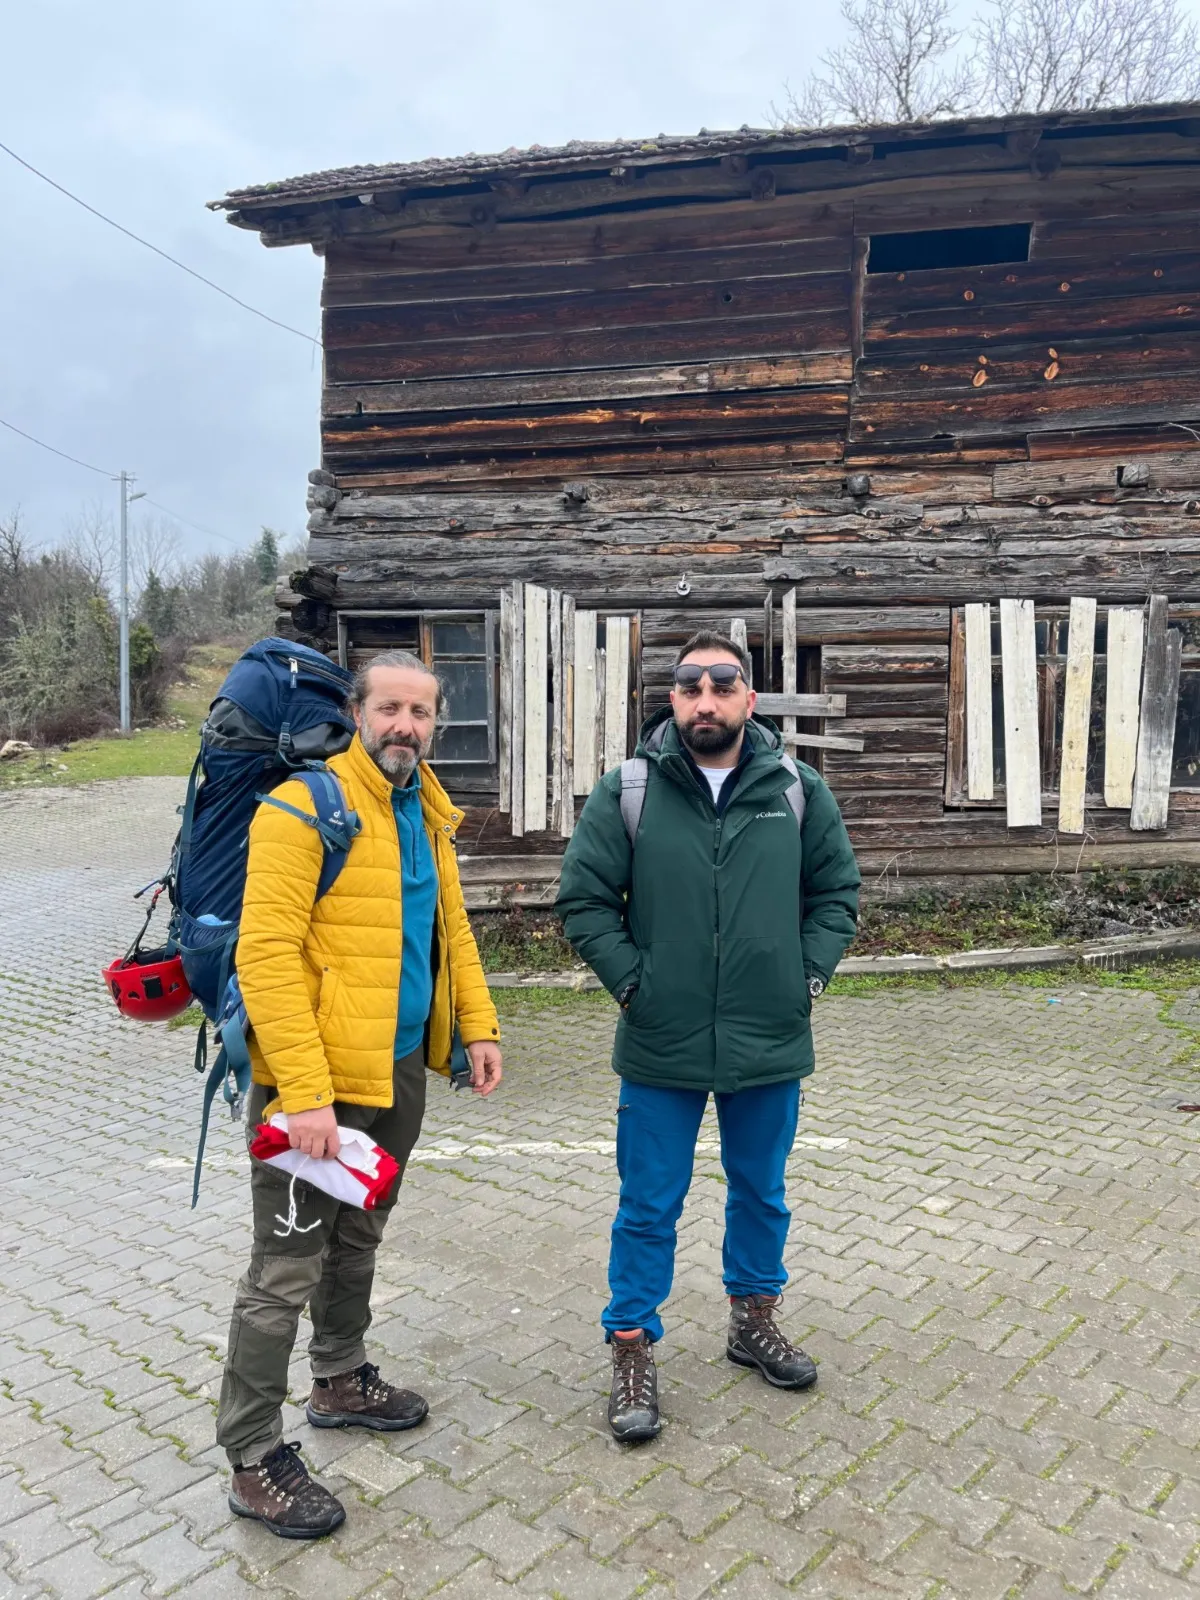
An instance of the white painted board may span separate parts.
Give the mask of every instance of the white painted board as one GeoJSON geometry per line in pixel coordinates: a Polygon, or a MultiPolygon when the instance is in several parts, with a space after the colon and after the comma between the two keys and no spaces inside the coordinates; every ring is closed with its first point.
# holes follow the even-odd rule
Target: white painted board
{"type": "Polygon", "coordinates": [[[548,592],[543,587],[527,583],[525,590],[525,676],[524,825],[527,832],[545,831],[548,823],[547,791],[548,765],[547,710],[548,672],[548,592]]]}
{"type": "Polygon", "coordinates": [[[1042,821],[1035,620],[1032,600],[1000,600],[1002,675],[1004,712],[1007,824],[1010,828],[1040,826],[1042,821]]]}
{"type": "MultiPolygon", "coordinates": [[[[783,595],[781,604],[782,618],[782,691],[784,695],[797,693],[798,653],[797,634],[796,591],[794,587],[783,595]]],[[[785,716],[780,727],[784,733],[795,733],[797,726],[797,717],[785,716]]]]}
{"type": "Polygon", "coordinates": [[[986,801],[994,798],[993,706],[992,679],[991,605],[985,604],[967,604],[964,609],[966,668],[967,793],[970,800],[986,801]]]}
{"type": "Polygon", "coordinates": [[[1132,804],[1137,749],[1145,622],[1142,608],[1109,608],[1108,615],[1106,662],[1105,756],[1105,804],[1111,808],[1129,808],[1132,804]]]}
{"type": "Polygon", "coordinates": [[[593,611],[576,610],[574,636],[575,673],[574,678],[574,790],[577,795],[588,795],[594,787],[598,773],[598,717],[599,705],[597,695],[597,614],[593,611]]]}
{"type": "Polygon", "coordinates": [[[625,760],[627,752],[628,705],[629,699],[629,621],[627,617],[606,617],[604,751],[604,771],[608,770],[625,760]]]}
{"type": "Polygon", "coordinates": [[[1087,768],[1090,727],[1095,631],[1097,606],[1094,598],[1073,597],[1070,604],[1068,647],[1064,693],[1059,792],[1059,831],[1070,834],[1082,834],[1084,830],[1087,768]]]}

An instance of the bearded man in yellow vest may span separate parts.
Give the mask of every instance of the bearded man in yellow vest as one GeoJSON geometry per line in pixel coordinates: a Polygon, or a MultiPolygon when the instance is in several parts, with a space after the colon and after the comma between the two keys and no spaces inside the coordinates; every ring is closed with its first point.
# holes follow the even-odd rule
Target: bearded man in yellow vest
{"type": "MultiPolygon", "coordinates": [[[[237,958],[240,986],[250,1024],[254,1084],[247,1107],[247,1133],[279,1110],[286,1115],[290,1144],[315,1162],[337,1157],[339,1126],[366,1132],[404,1168],[421,1129],[427,1068],[447,1075],[456,1025],[470,1057],[474,1093],[488,1096],[502,1081],[498,1023],[463,900],[452,840],[461,818],[427,764],[443,696],[440,682],[417,657],[395,650],[375,657],[358,673],[351,703],[358,731],[348,750],[328,761],[362,827],[332,888],[315,902],[323,851],[318,832],[280,808],[260,805],[253,821],[237,958]]],[[[365,1342],[376,1251],[400,1180],[385,1203],[370,1211],[341,1203],[315,1186],[297,1183],[291,1215],[287,1174],[256,1160],[252,1163],[253,1245],[249,1268],[237,1286],[216,1433],[234,1468],[229,1506],[285,1538],[319,1538],[344,1522],[345,1508],[307,1472],[297,1446],[283,1440],[281,1412],[301,1312],[307,1303],[314,1329],[308,1346],[314,1380],[306,1415],[313,1426],[396,1431],[420,1425],[429,1411],[423,1397],[390,1384],[368,1360],[365,1342]]],[[[289,806],[314,814],[309,790],[297,781],[274,791],[289,806]]]]}

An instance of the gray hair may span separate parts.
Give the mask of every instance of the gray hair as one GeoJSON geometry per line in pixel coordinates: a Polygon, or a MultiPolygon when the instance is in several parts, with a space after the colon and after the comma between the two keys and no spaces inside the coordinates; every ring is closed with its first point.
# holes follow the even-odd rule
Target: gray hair
{"type": "Polygon", "coordinates": [[[421,658],[408,650],[395,649],[382,652],[370,658],[357,669],[347,703],[350,710],[361,710],[369,691],[369,675],[374,667],[413,670],[431,677],[436,687],[435,713],[439,723],[446,708],[446,692],[441,679],[421,658]]]}

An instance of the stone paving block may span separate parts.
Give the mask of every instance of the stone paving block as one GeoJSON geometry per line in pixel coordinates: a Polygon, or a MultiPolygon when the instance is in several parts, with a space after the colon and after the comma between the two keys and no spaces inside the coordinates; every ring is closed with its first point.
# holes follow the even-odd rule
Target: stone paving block
{"type": "Polygon", "coordinates": [[[48,1558],[29,1570],[28,1578],[45,1585],[63,1600],[87,1600],[115,1589],[127,1579],[136,1577],[127,1562],[118,1563],[103,1559],[98,1553],[94,1542],[77,1545],[48,1558]]]}
{"type": "Polygon", "coordinates": [[[516,1519],[507,1507],[493,1506],[479,1516],[463,1524],[450,1536],[451,1542],[468,1544],[489,1558],[500,1575],[510,1581],[514,1579],[557,1545],[565,1542],[541,1527],[533,1527],[516,1519]]]}
{"type": "Polygon", "coordinates": [[[74,1156],[90,1202],[85,1216],[37,1170],[0,1174],[0,1207],[29,1221],[16,1251],[0,1252],[0,1372],[41,1410],[1,1397],[0,1540],[9,1552],[0,1600],[35,1600],[31,1568],[80,1553],[81,1593],[97,1561],[122,1600],[137,1600],[158,1579],[103,1555],[120,1544],[206,1562],[177,1592],[201,1600],[293,1595],[412,1600],[444,1583],[450,1600],[509,1593],[626,1594],[644,1581],[653,1600],[772,1594],[787,1570],[798,1596],[827,1597],[979,1600],[1016,1585],[1022,1600],[1052,1600],[1103,1577],[1102,1598],[1200,1592],[1188,1543],[1200,1518],[1199,1202],[1192,1139],[1172,1109],[1195,1078],[1151,993],[1062,987],[1058,1006],[1023,988],[826,997],[815,1013],[819,1063],[788,1177],[794,1214],[786,1327],[820,1360],[821,1385],[811,1396],[784,1395],[724,1363],[719,1161],[703,1151],[680,1231],[677,1280],[659,1353],[665,1432],[640,1451],[615,1445],[604,1424],[609,1362],[597,1325],[616,1184],[611,1155],[568,1148],[614,1137],[616,1085],[607,1063],[613,1012],[583,1003],[506,1017],[507,1083],[494,1101],[468,1104],[432,1085],[424,1139],[494,1147],[451,1164],[417,1158],[380,1254],[372,1344],[432,1397],[430,1424],[402,1442],[313,1434],[302,1423],[307,1364],[298,1350],[285,1426],[347,1503],[350,1518],[318,1563],[296,1567],[303,1552],[228,1516],[224,1462],[210,1435],[232,1288],[249,1248],[241,1131],[217,1119],[200,1209],[187,1207],[191,1132],[163,1117],[164,1072],[189,1076],[188,1033],[132,1026],[117,1015],[101,989],[65,995],[44,980],[48,942],[90,971],[127,935],[128,893],[162,865],[177,823],[178,781],[148,779],[41,793],[36,809],[0,792],[0,972],[0,1073],[11,1118],[34,1125],[51,1084],[97,1132],[80,1139],[74,1156]],[[38,862],[70,863],[74,915],[66,929],[39,914],[38,862]],[[133,1160],[119,1194],[107,1181],[103,1116],[116,1083],[133,1160]],[[527,1157],[511,1147],[539,1139],[564,1148],[527,1157]],[[803,1143],[810,1134],[846,1140],[830,1150],[803,1143]]]}

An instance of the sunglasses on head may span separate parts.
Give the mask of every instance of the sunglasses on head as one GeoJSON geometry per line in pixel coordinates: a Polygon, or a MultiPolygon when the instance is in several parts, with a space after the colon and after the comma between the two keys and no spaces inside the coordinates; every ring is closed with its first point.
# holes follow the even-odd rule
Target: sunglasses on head
{"type": "Polygon", "coordinates": [[[721,662],[710,664],[684,663],[674,668],[674,685],[685,693],[698,693],[704,674],[708,675],[712,687],[717,693],[726,694],[731,693],[738,680],[747,681],[741,667],[731,662],[721,662]]]}

